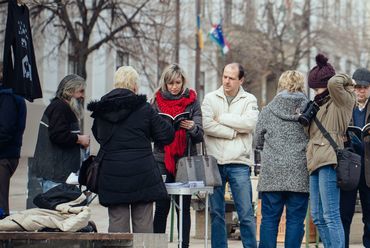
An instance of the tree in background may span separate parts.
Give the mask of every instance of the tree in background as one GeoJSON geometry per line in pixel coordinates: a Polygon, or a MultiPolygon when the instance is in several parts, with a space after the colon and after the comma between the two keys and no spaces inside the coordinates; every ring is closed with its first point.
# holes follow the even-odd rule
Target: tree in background
{"type": "Polygon", "coordinates": [[[89,56],[103,45],[108,45],[113,46],[117,44],[125,44],[129,41],[134,42],[147,37],[143,31],[142,25],[147,25],[147,23],[142,22],[145,15],[150,16],[149,9],[145,8],[150,0],[125,1],[107,0],[93,0],[89,1],[81,0],[41,0],[29,3],[31,15],[41,32],[46,32],[50,26],[58,29],[57,33],[60,37],[59,41],[55,48],[60,48],[66,41],[70,42],[71,49],[68,55],[75,63],[75,72],[86,79],[86,63],[89,56]]]}

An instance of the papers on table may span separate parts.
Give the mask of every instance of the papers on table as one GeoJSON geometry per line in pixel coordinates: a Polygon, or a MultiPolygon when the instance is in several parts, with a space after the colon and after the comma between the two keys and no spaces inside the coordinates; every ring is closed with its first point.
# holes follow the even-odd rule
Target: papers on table
{"type": "Polygon", "coordinates": [[[66,182],[68,184],[78,185],[79,184],[78,181],[78,175],[79,174],[75,173],[72,172],[67,179],[66,182]]]}
{"type": "Polygon", "coordinates": [[[167,183],[165,184],[167,188],[198,188],[205,187],[204,182],[202,181],[190,181],[187,183],[176,182],[172,183],[167,183]]]}

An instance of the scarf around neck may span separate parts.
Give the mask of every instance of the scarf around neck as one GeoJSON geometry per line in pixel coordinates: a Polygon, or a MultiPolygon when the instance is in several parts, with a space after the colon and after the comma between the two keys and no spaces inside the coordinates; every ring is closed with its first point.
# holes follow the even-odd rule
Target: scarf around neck
{"type": "Polygon", "coordinates": [[[320,94],[316,95],[314,98],[314,102],[320,106],[324,105],[330,98],[329,92],[327,88],[325,91],[320,94]]]}
{"type": "MultiPolygon", "coordinates": [[[[168,96],[161,91],[158,91],[155,96],[155,97],[159,111],[170,115],[173,117],[185,111],[186,107],[195,102],[196,98],[196,94],[194,90],[188,90],[189,94],[182,94],[182,97],[175,97],[177,98],[169,97],[165,97],[168,96]]],[[[175,159],[183,156],[185,152],[187,143],[186,136],[186,130],[182,128],[175,131],[175,137],[172,143],[164,146],[164,160],[165,166],[168,172],[175,175],[175,159]]]]}

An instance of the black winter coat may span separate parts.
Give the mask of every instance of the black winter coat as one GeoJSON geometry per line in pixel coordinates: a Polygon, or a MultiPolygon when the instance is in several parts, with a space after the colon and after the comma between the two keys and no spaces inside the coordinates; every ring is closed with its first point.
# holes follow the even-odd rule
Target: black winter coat
{"type": "Polygon", "coordinates": [[[168,198],[167,192],[152,153],[151,140],[165,145],[171,143],[174,137],[174,129],[158,115],[146,101],[146,96],[142,95],[136,95],[132,91],[125,89],[115,89],[104,96],[97,102],[92,102],[88,104],[88,110],[93,111],[92,116],[94,120],[92,131],[98,143],[103,144],[107,141],[113,132],[113,137],[103,146],[104,156],[101,164],[99,176],[99,197],[100,203],[104,206],[142,202],[151,202],[168,198]]]}
{"type": "Polygon", "coordinates": [[[22,144],[22,139],[25,128],[26,120],[26,113],[27,111],[25,101],[23,98],[17,95],[13,94],[11,89],[7,89],[0,86],[0,152],[0,159],[15,159],[20,157],[20,153],[22,144]]]}
{"type": "Polygon", "coordinates": [[[38,138],[36,146],[34,158],[35,158],[33,169],[36,176],[56,182],[65,182],[71,172],[76,172],[79,170],[81,160],[80,145],[76,143],[80,132],[78,120],[75,115],[70,106],[63,100],[56,98],[51,101],[51,102],[46,109],[40,122],[39,129],[38,138]]]}

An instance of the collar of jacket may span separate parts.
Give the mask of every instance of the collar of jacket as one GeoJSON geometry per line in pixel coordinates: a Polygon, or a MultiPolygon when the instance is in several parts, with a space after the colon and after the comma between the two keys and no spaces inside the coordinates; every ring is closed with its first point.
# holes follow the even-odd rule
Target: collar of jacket
{"type": "MultiPolygon", "coordinates": [[[[240,86],[239,90],[237,94],[233,100],[232,102],[235,102],[242,98],[248,97],[247,96],[247,92],[240,86]]],[[[224,91],[223,86],[221,86],[218,90],[217,88],[216,95],[222,98],[226,101],[227,101],[224,91]]]]}

